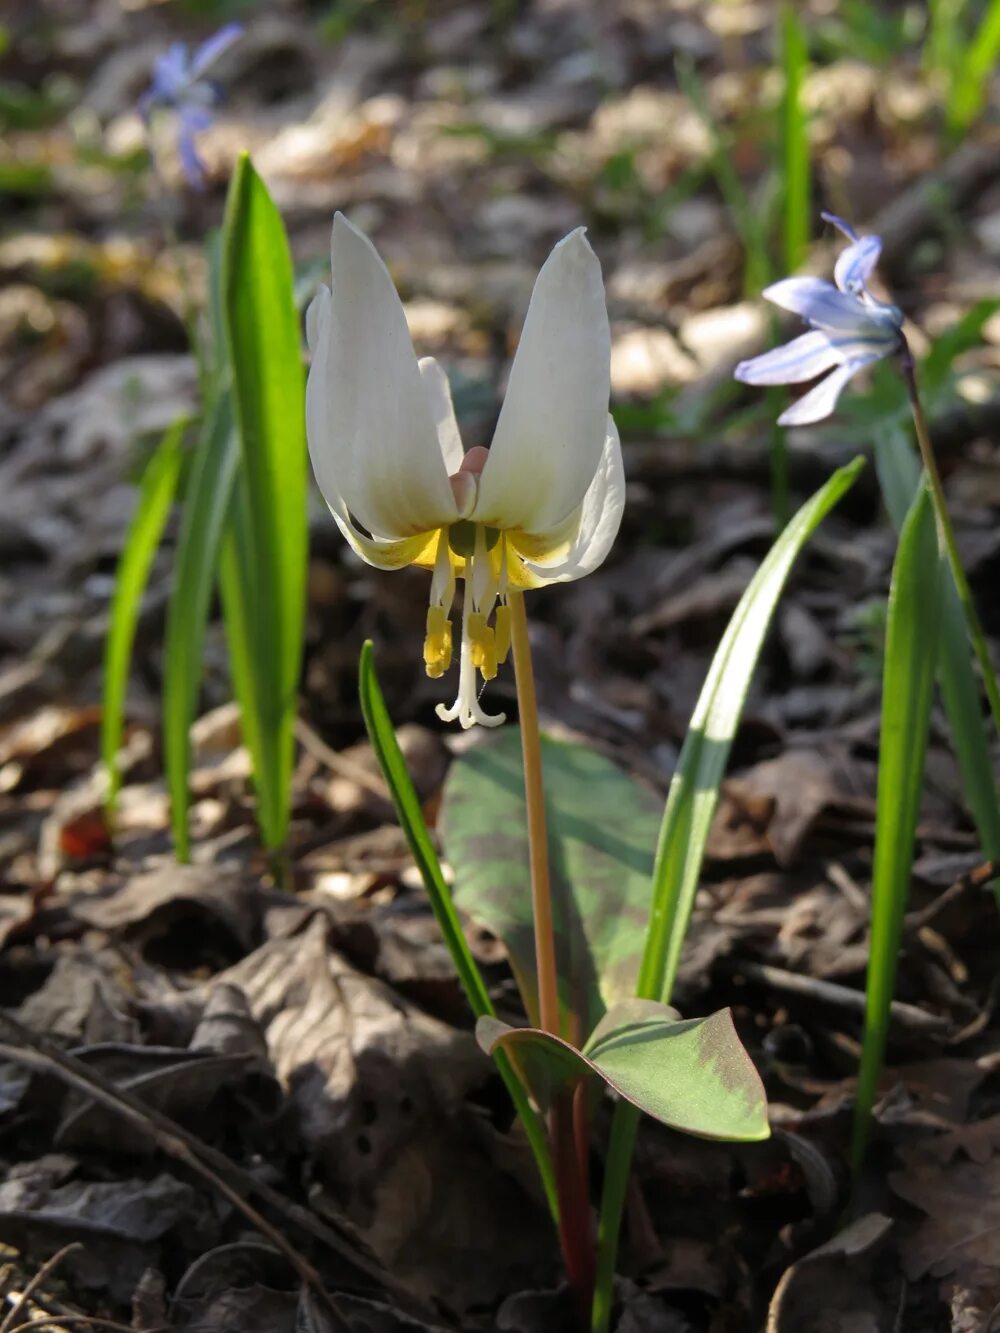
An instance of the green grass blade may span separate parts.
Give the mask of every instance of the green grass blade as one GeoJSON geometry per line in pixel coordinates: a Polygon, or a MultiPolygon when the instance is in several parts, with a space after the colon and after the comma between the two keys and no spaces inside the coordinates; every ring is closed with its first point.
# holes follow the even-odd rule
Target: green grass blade
{"type": "MultiPolygon", "coordinates": [[[[360,700],[367,731],[436,919],[475,1017],[496,1015],[484,981],[466,941],[429,832],[393,728],[376,675],[371,641],[363,645],[359,667],[360,700]]],[[[506,1054],[497,1052],[496,1063],[513,1100],[534,1153],[549,1206],[555,1218],[558,1212],[555,1180],[544,1128],[506,1054]]]]}
{"type": "MultiPolygon", "coordinates": [[[[986,858],[1000,859],[1000,805],[989,746],[989,737],[981,706],[980,689],[972,659],[965,619],[950,572],[944,580],[940,618],[938,677],[961,776],[964,794],[986,858]]],[[[905,431],[891,425],[875,435],[875,464],[885,502],[894,526],[901,528],[919,484],[922,469],[905,431]]],[[[993,890],[1000,907],[1000,882],[994,882],[993,890]]]]}
{"type": "Polygon", "coordinates": [[[979,27],[966,49],[957,54],[946,110],[946,124],[949,131],[956,136],[969,129],[985,106],[990,81],[1000,53],[1000,0],[990,0],[979,27]]]}
{"type": "Polygon", "coordinates": [[[784,93],[781,106],[783,171],[783,234],[785,266],[788,272],[796,270],[805,258],[808,247],[810,224],[810,158],[807,117],[802,100],[802,89],[808,66],[808,49],[804,30],[792,6],[786,6],[782,16],[782,61],[784,80],[784,93]]]}
{"type": "Polygon", "coordinates": [[[669,1002],[696,892],[705,847],[729,753],[763,642],[789,573],[803,545],[856,479],[864,460],[858,459],[840,470],[798,511],[769,551],[734,612],[714,658],[693,715],[668,795],[654,869],[651,919],[638,986],[639,997],[669,1002]]]}
{"type": "MultiPolygon", "coordinates": [[[[666,803],[653,876],[653,903],[637,991],[641,998],[668,1002],[692,909],[706,843],[728,757],[767,630],[793,564],[806,541],[855,480],[865,461],[859,458],[837,472],[794,516],[765,558],[738,605],[718,647],[690,723],[666,803]]],[[[609,1324],[618,1239],[639,1112],[626,1103],[619,1103],[613,1118],[598,1231],[597,1277],[592,1315],[592,1333],[606,1333],[609,1324]]]]}
{"type": "Polygon", "coordinates": [[[883,1064],[906,903],[908,895],[933,694],[943,568],[929,491],[921,486],[903,526],[895,562],[889,600],[883,684],[872,896],[871,932],[863,1040],[852,1144],[852,1162],[855,1172],[860,1168],[868,1136],[877,1083],[883,1064]]]}
{"type": "Polygon", "coordinates": [[[171,823],[177,858],[185,862],[191,857],[188,822],[190,751],[190,729],[196,710],[202,663],[202,649],[223,530],[239,459],[228,396],[218,398],[203,426],[203,433],[196,449],[186,493],[167,620],[164,654],[163,737],[167,782],[171,803],[171,823]]]}
{"type": "Polygon", "coordinates": [[[710,143],[709,162],[715,180],[744,248],[744,291],[755,296],[769,282],[771,269],[767,248],[768,210],[759,206],[746,189],[732,161],[722,134],[711,110],[704,85],[690,60],[678,58],[675,67],[678,83],[707,131],[710,143]]]}
{"type": "Polygon", "coordinates": [[[259,741],[253,753],[260,829],[266,846],[275,851],[285,843],[288,832],[295,708],[304,634],[307,533],[304,380],[290,253],[281,217],[247,157],[238,162],[229,191],[224,229],[222,277],[223,310],[242,463],[243,505],[249,540],[243,545],[248,669],[253,672],[257,717],[243,724],[259,741]]]}
{"type": "Polygon", "coordinates": [[[117,758],[122,739],[129,667],[141,603],[154,557],[174,501],[184,459],[183,441],[188,419],[181,416],[170,426],[148,463],[143,474],[137,505],[118,564],[104,655],[101,750],[109,781],[106,800],[109,814],[113,814],[121,779],[117,758]]]}

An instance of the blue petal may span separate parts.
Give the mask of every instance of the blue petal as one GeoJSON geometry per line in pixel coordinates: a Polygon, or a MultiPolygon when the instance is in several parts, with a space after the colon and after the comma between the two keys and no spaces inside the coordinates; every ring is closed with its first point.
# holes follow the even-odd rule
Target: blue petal
{"type": "Polygon", "coordinates": [[[786,278],[764,289],[762,295],[774,304],[799,315],[818,328],[844,332],[863,333],[873,322],[864,305],[854,296],[840,291],[832,284],[816,277],[786,278]]]}
{"type": "Polygon", "coordinates": [[[778,424],[786,426],[811,424],[827,417],[833,412],[842,391],[851,378],[865,366],[880,359],[880,353],[872,352],[849,360],[835,369],[815,387],[784,411],[778,419],[778,424]]]}
{"type": "Polygon", "coordinates": [[[210,127],[213,121],[214,117],[210,109],[195,103],[185,102],[180,109],[180,118],[186,131],[192,135],[203,131],[210,127]]]}
{"type": "Polygon", "coordinates": [[[882,245],[881,239],[875,235],[869,235],[858,240],[842,252],[837,259],[834,272],[836,285],[842,292],[853,293],[860,291],[863,287],[874,268],[880,256],[882,245]]]}
{"type": "Polygon", "coordinates": [[[167,104],[173,104],[188,80],[189,73],[187,48],[183,42],[174,42],[165,53],[156,59],[153,67],[152,84],[150,92],[151,100],[167,104]]]}
{"type": "Polygon", "coordinates": [[[859,238],[857,233],[853,227],[840,217],[829,212],[825,211],[821,213],[821,218],[825,221],[833,225],[852,242],[856,242],[859,238]]]}
{"type": "Polygon", "coordinates": [[[236,41],[243,35],[244,30],[243,25],[234,22],[226,25],[200,45],[193,57],[191,64],[191,77],[195,79],[200,78],[213,63],[236,41]]]}
{"type": "Polygon", "coordinates": [[[178,151],[184,175],[191,187],[198,190],[204,189],[206,173],[204,164],[197,152],[194,139],[194,127],[188,123],[188,118],[183,112],[179,120],[178,139],[178,151]]]}
{"type": "Polygon", "coordinates": [[[734,377],[745,384],[767,385],[803,382],[813,378],[841,362],[843,358],[824,332],[811,331],[780,347],[749,360],[740,362],[734,370],[734,377]]]}

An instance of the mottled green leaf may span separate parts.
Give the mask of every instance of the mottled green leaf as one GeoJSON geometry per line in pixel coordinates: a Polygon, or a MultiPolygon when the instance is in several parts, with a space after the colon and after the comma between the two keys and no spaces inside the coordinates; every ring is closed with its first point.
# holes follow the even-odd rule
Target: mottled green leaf
{"type": "MultiPolygon", "coordinates": [[[[647,925],[653,852],[661,811],[661,801],[603,757],[582,746],[543,738],[542,749],[558,968],[566,1034],[577,1040],[590,1031],[613,1002],[633,995],[647,925]],[[568,1022],[570,1012],[581,1019],[577,1030],[568,1022]]],[[[452,764],[444,790],[440,827],[445,854],[455,870],[455,904],[499,937],[505,944],[529,1014],[537,1018],[531,893],[519,730],[512,727],[477,744],[452,764]]]]}
{"type": "Polygon", "coordinates": [[[761,1080],[738,1038],[728,1008],[702,1019],[679,1020],[671,1008],[648,1001],[631,1000],[609,1011],[583,1051],[539,1029],[511,1027],[490,1016],[479,1019],[476,1038],[491,1055],[500,1047],[515,1063],[540,1106],[546,1110],[560,1089],[588,1077],[595,1077],[632,1104],[672,1128],[704,1138],[753,1141],[769,1137],[766,1098],[761,1080]]]}

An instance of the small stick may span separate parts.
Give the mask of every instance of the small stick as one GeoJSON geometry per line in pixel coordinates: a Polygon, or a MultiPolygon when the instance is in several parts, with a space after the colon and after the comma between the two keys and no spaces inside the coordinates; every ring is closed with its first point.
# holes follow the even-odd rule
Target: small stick
{"type": "MultiPolygon", "coordinates": [[[[777,990],[864,1013],[866,1001],[864,993],[844,986],[772,966],[748,961],[728,964],[727,969],[777,990]]],[[[901,1027],[930,1034],[946,1031],[950,1025],[947,1019],[926,1012],[905,1002],[893,1001],[890,1010],[892,1019],[901,1027]]]]}
{"type": "Polygon", "coordinates": [[[360,1242],[349,1235],[349,1223],[340,1222],[347,1235],[343,1236],[304,1209],[235,1164],[223,1154],[191,1134],[159,1110],[148,1105],[128,1089],[121,1088],[76,1057],[63,1052],[7,1014],[0,1012],[0,1030],[5,1029],[19,1045],[0,1043],[0,1058],[55,1076],[119,1114],[149,1135],[161,1151],[188,1166],[228,1199],[285,1256],[303,1282],[315,1289],[325,1305],[330,1306],[338,1327],[347,1329],[346,1321],[333,1307],[317,1271],[224,1177],[228,1177],[249,1195],[256,1194],[269,1206],[353,1265],[410,1308],[423,1310],[423,1304],[362,1251],[360,1242]]]}
{"type": "Polygon", "coordinates": [[[15,1322],[22,1309],[26,1310],[29,1301],[34,1293],[56,1269],[68,1254],[82,1247],[80,1242],[73,1242],[60,1250],[46,1261],[30,1280],[24,1290],[14,1298],[11,1309],[0,1324],[0,1333],[12,1333],[16,1326],[15,1322]]]}

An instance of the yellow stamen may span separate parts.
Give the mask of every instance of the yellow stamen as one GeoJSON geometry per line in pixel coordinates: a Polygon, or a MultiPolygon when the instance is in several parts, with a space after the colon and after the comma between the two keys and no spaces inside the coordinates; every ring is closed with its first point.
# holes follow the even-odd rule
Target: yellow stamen
{"type": "Polygon", "coordinates": [[[496,607],[494,630],[494,635],[496,659],[499,664],[506,661],[511,646],[510,615],[509,609],[505,602],[496,607]]]}
{"type": "Polygon", "coordinates": [[[480,612],[472,612],[469,616],[468,628],[470,647],[470,654],[473,665],[478,668],[486,681],[494,678],[497,672],[497,657],[494,630],[487,623],[485,615],[480,612]]]}
{"type": "Polygon", "coordinates": [[[450,667],[452,656],[452,629],[444,607],[440,605],[431,605],[428,610],[426,625],[426,636],[424,646],[424,658],[427,674],[432,678],[438,678],[450,667]]]}

